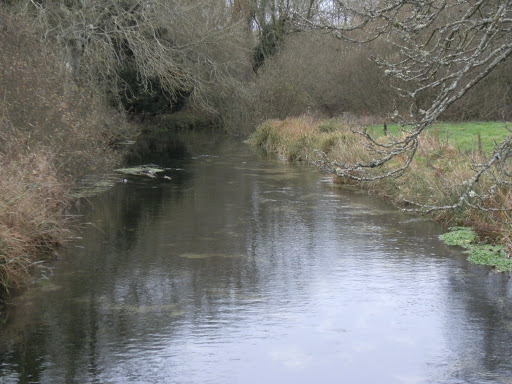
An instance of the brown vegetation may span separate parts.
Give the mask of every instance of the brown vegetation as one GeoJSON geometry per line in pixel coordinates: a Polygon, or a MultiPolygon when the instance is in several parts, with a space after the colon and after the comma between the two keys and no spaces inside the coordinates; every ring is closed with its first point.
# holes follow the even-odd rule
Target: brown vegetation
{"type": "Polygon", "coordinates": [[[85,88],[78,88],[47,47],[41,45],[19,20],[15,20],[0,8],[0,17],[2,24],[0,31],[0,45],[3,51],[0,60],[0,287],[5,291],[18,287],[37,258],[62,241],[66,231],[64,225],[67,220],[65,213],[71,189],[86,175],[99,174],[111,167],[120,157],[112,150],[111,145],[130,131],[121,118],[101,106],[93,92],[85,88]]]}
{"type": "Polygon", "coordinates": [[[58,173],[54,165],[55,160],[52,154],[44,151],[39,151],[28,155],[7,156],[3,154],[0,159],[0,292],[15,289],[23,283],[30,268],[35,265],[36,261],[61,241],[66,233],[65,226],[65,210],[67,206],[66,194],[69,187],[59,180],[58,173]]]}
{"type": "MultiPolygon", "coordinates": [[[[367,4],[340,2],[342,14],[351,16],[346,23],[333,22],[327,18],[315,20],[303,20],[304,25],[312,28],[330,32],[344,41],[366,43],[383,39],[390,44],[390,52],[386,55],[378,55],[376,60],[386,75],[396,83],[394,87],[400,96],[400,103],[408,108],[396,108],[391,115],[407,128],[402,136],[380,144],[364,132],[360,132],[370,150],[366,159],[339,167],[339,175],[359,181],[368,181],[400,176],[405,172],[420,149],[420,142],[426,131],[451,108],[480,86],[484,87],[486,78],[499,73],[500,66],[512,57],[512,44],[510,37],[511,4],[506,1],[495,2],[490,0],[471,1],[428,0],[414,3],[399,1],[371,2],[367,4]]],[[[509,165],[512,154],[512,133],[496,145],[489,159],[474,165],[472,172],[457,190],[458,195],[451,204],[439,205],[421,205],[424,210],[455,210],[469,207],[487,211],[486,204],[497,196],[502,189],[508,189],[511,182],[509,165]],[[479,187],[483,180],[491,181],[485,189],[479,187]]],[[[340,15],[340,10],[328,6],[325,10],[326,15],[340,15]]],[[[505,205],[496,208],[503,212],[512,210],[512,205],[505,200],[505,205]]],[[[507,94],[511,88],[505,87],[507,94]]]]}
{"type": "Polygon", "coordinates": [[[76,82],[93,84],[115,103],[121,100],[127,109],[139,113],[155,110],[155,104],[175,105],[186,97],[188,102],[217,114],[219,98],[234,93],[250,68],[247,34],[244,23],[233,19],[232,12],[223,0],[185,0],[167,1],[159,0],[148,2],[137,0],[118,1],[114,0],[100,1],[95,0],[38,2],[21,0],[15,8],[17,12],[30,22],[41,40],[53,43],[57,57],[67,65],[76,82]]]}
{"type": "MultiPolygon", "coordinates": [[[[364,113],[373,116],[384,116],[388,118],[395,111],[408,116],[410,103],[405,103],[394,87],[397,81],[385,75],[384,70],[372,59],[378,56],[392,58],[394,49],[383,38],[361,46],[345,42],[328,35],[311,32],[309,33],[296,33],[283,38],[273,56],[267,58],[252,82],[248,84],[244,94],[237,93],[230,104],[232,110],[226,109],[226,122],[235,121],[238,128],[248,126],[244,131],[249,132],[266,119],[282,119],[300,116],[307,112],[314,115],[326,117],[341,116],[360,116],[364,113]]],[[[457,120],[504,120],[512,118],[512,71],[509,70],[512,63],[512,57],[505,61],[490,75],[450,107],[441,115],[441,119],[457,120]]]]}
{"type": "Polygon", "coordinates": [[[255,92],[258,96],[258,103],[266,118],[283,118],[302,115],[307,110],[324,115],[331,116],[349,112],[360,114],[365,111],[375,114],[386,113],[393,109],[393,103],[397,96],[390,88],[390,83],[385,77],[383,71],[371,60],[371,56],[383,51],[386,47],[383,43],[358,46],[345,43],[331,36],[312,33],[294,35],[285,40],[274,57],[270,58],[260,70],[255,83],[255,92]]]}

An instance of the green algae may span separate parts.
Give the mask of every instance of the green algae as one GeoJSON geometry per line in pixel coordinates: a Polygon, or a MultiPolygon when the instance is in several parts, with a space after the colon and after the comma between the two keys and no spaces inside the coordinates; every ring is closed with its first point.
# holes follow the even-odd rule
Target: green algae
{"type": "Polygon", "coordinates": [[[465,252],[468,256],[467,260],[473,264],[490,266],[499,272],[507,272],[512,270],[512,259],[503,250],[501,246],[478,243],[478,237],[472,229],[464,227],[453,227],[450,232],[440,235],[439,237],[445,244],[455,246],[460,246],[464,248],[465,252]]]}

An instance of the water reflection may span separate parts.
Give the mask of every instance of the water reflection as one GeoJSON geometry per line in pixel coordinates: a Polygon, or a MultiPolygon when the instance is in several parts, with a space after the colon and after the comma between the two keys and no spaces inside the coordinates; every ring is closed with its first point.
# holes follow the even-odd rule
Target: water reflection
{"type": "Polygon", "coordinates": [[[436,238],[441,229],[427,221],[404,215],[359,193],[342,191],[311,169],[258,158],[248,148],[231,139],[193,134],[185,139],[174,137],[164,140],[158,154],[149,150],[156,144],[140,144],[141,151],[132,155],[132,165],[151,162],[168,168],[173,182],[135,178],[92,200],[83,211],[85,222],[94,223],[83,232],[83,239],[70,244],[51,279],[21,297],[0,334],[0,382],[154,383],[251,383],[270,382],[437,383],[512,382],[512,287],[507,275],[494,275],[483,268],[468,265],[460,251],[443,246],[436,238]]]}

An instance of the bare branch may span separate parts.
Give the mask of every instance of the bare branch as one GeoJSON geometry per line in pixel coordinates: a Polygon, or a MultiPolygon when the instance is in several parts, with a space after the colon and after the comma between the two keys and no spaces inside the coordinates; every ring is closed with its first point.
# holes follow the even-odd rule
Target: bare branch
{"type": "MultiPolygon", "coordinates": [[[[391,54],[374,59],[385,71],[386,75],[394,78],[397,91],[403,96],[402,103],[411,105],[408,118],[396,112],[394,117],[406,122],[407,129],[403,137],[386,142],[377,141],[365,132],[359,132],[365,141],[372,159],[350,165],[344,164],[336,169],[324,156],[319,159],[323,166],[340,176],[359,181],[370,181],[400,175],[409,167],[418,147],[418,138],[426,130],[454,103],[492,72],[499,64],[512,55],[512,0],[385,0],[378,2],[353,4],[349,1],[334,1],[335,7],[325,8],[323,17],[308,20],[296,14],[296,21],[304,28],[317,29],[331,33],[347,42],[366,42],[376,39],[384,39],[395,48],[391,54]],[[399,160],[397,165],[389,169],[390,160],[399,160]],[[328,21],[334,19],[344,22],[333,23],[328,21]],[[336,11],[339,17],[332,17],[336,11]]],[[[508,167],[511,156],[511,135],[496,147],[489,161],[474,167],[474,174],[466,181],[453,204],[438,206],[427,205],[419,202],[408,202],[420,208],[405,210],[428,212],[458,208],[462,206],[485,209],[484,203],[490,199],[500,187],[511,187],[511,174],[508,167]],[[475,188],[484,175],[495,182],[487,192],[479,195],[475,188]]]]}

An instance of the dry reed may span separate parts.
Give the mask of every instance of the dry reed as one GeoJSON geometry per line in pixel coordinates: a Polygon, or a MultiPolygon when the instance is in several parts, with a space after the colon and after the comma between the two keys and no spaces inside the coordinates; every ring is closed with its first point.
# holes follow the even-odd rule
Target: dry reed
{"type": "Polygon", "coordinates": [[[66,186],[58,180],[51,153],[46,152],[39,152],[24,156],[17,156],[12,158],[0,157],[0,285],[5,292],[17,288],[22,285],[30,269],[41,256],[51,250],[58,243],[62,241],[65,230],[66,186]]]}

